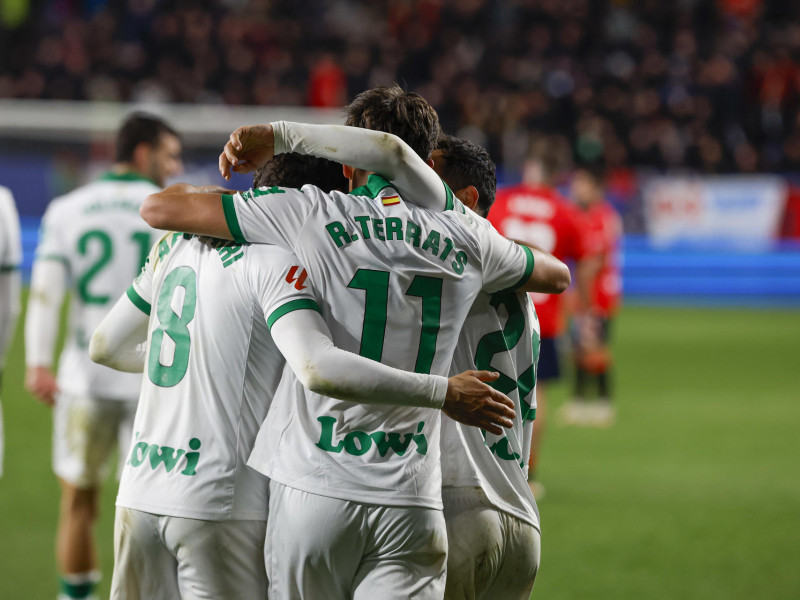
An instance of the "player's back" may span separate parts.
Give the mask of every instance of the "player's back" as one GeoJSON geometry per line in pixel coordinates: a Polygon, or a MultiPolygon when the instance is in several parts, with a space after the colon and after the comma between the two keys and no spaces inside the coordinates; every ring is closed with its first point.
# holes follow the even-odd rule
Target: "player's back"
{"type": "MultiPolygon", "coordinates": [[[[510,238],[534,244],[561,260],[577,260],[585,255],[582,218],[577,209],[553,189],[547,186],[522,184],[497,190],[496,200],[489,213],[489,219],[502,234],[510,238]]],[[[564,327],[560,320],[561,295],[531,294],[540,319],[543,337],[556,337],[564,327]]]]}
{"type": "Polygon", "coordinates": [[[498,371],[501,378],[490,384],[514,401],[516,416],[513,428],[498,436],[473,427],[464,426],[446,417],[442,417],[442,470],[444,487],[480,487],[494,506],[539,528],[538,510],[527,482],[527,464],[531,446],[533,423],[536,412],[536,366],[539,350],[539,322],[528,294],[517,292],[502,292],[495,294],[479,293],[464,324],[453,359],[451,375],[471,369],[498,371]]]}
{"type": "Polygon", "coordinates": [[[297,290],[287,282],[285,291],[273,284],[283,279],[294,257],[277,247],[242,245],[172,233],[164,237],[153,250],[147,265],[127,294],[140,306],[150,311],[147,355],[141,396],[135,420],[133,445],[123,474],[118,501],[122,506],[161,514],[204,519],[263,519],[266,513],[266,479],[245,465],[257,432],[267,413],[284,361],[269,334],[264,313],[265,298],[279,306],[283,296],[297,297],[297,290]]]}
{"type": "MultiPolygon", "coordinates": [[[[236,201],[236,213],[243,238],[255,235],[265,218],[270,231],[284,238],[310,272],[319,295],[322,311],[336,346],[404,370],[446,375],[462,324],[476,295],[483,287],[495,292],[522,283],[533,264],[524,250],[499,237],[488,223],[455,201],[456,209],[436,214],[403,202],[388,182],[373,174],[368,184],[347,195],[335,192],[328,197],[309,185],[300,191],[275,189],[272,194],[285,194],[280,210],[261,212],[258,197],[236,201]]],[[[301,385],[282,382],[277,402],[258,440],[266,445],[250,463],[285,485],[349,500],[364,501],[365,489],[374,501],[389,504],[440,507],[439,411],[427,408],[362,405],[323,397],[303,390],[301,385]],[[308,401],[299,404],[282,400],[304,394],[308,401]],[[297,449],[309,441],[312,447],[301,453],[297,449]]]]}
{"type": "Polygon", "coordinates": [[[67,268],[71,284],[71,296],[68,333],[59,364],[59,386],[64,391],[77,394],[129,400],[137,398],[140,379],[139,375],[121,374],[91,362],[88,355],[88,343],[93,331],[141,267],[152,244],[159,235],[139,217],[139,209],[146,196],[159,190],[155,184],[138,176],[108,174],[99,179],[52,201],[44,215],[36,260],[60,260],[67,268]]]}

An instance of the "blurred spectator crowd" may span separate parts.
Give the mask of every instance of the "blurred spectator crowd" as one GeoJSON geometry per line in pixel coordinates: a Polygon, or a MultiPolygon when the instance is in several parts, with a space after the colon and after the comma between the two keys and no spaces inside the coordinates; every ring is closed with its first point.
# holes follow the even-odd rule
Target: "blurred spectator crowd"
{"type": "Polygon", "coordinates": [[[365,88],[395,81],[426,96],[438,109],[444,129],[485,145],[506,170],[519,169],[530,146],[542,135],[568,143],[577,162],[610,167],[643,166],[661,170],[690,169],[708,173],[769,171],[784,172],[800,169],[800,3],[784,0],[262,0],[17,0],[0,4],[0,98],[32,98],[272,105],[340,106],[365,88]]]}

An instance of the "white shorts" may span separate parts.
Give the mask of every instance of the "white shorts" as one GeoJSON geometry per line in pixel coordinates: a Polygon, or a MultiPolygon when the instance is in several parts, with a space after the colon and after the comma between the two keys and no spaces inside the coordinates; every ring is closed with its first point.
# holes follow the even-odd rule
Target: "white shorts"
{"type": "Polygon", "coordinates": [[[461,487],[443,487],[442,493],[449,545],[447,569],[448,573],[445,600],[529,600],[540,561],[540,533],[536,528],[520,519],[493,507],[481,488],[461,487]]]}
{"type": "Polygon", "coordinates": [[[53,468],[56,475],[63,480],[79,488],[90,488],[98,486],[107,476],[114,447],[119,447],[118,474],[120,474],[129,450],[137,401],[111,400],[59,394],[53,409],[53,468]]]}
{"type": "Polygon", "coordinates": [[[265,554],[270,600],[398,600],[421,599],[440,600],[444,592],[447,545],[445,524],[441,511],[416,507],[389,507],[351,502],[304,492],[272,481],[270,485],[270,503],[265,554]]]}
{"type": "Polygon", "coordinates": [[[266,525],[265,521],[237,520],[211,521],[157,515],[117,506],[115,520],[114,543],[115,560],[110,600],[267,600],[267,583],[263,560],[263,550],[266,525]]]}

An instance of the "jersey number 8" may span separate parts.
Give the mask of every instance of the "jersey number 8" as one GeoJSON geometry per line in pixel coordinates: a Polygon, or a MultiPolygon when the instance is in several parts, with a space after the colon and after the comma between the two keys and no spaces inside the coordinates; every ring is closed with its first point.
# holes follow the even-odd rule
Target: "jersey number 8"
{"type": "Polygon", "coordinates": [[[188,367],[191,342],[188,326],[195,316],[197,300],[195,271],[187,266],[180,266],[169,273],[164,280],[158,298],[156,310],[159,325],[152,334],[148,363],[148,377],[155,385],[166,388],[175,386],[184,378],[188,367]],[[169,338],[174,346],[172,360],[169,364],[162,363],[165,338],[169,338]],[[178,287],[184,291],[179,315],[172,306],[178,287]]]}

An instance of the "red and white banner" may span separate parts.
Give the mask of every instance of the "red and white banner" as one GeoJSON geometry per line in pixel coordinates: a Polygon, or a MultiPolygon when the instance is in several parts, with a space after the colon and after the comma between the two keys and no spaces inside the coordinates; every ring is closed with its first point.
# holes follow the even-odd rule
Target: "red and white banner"
{"type": "Polygon", "coordinates": [[[787,186],[782,178],[769,175],[758,175],[752,176],[733,175],[706,177],[659,177],[649,180],[643,188],[644,207],[647,229],[652,241],[660,245],[668,245],[677,242],[723,242],[750,245],[770,242],[778,237],[787,196],[787,186]]]}

